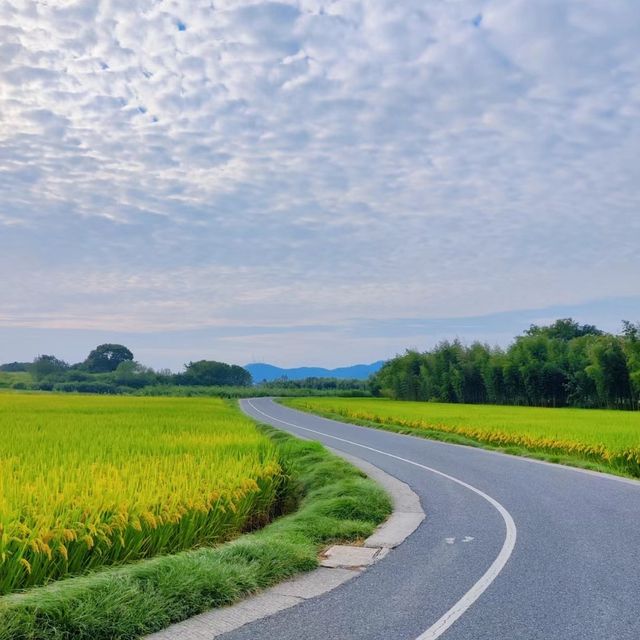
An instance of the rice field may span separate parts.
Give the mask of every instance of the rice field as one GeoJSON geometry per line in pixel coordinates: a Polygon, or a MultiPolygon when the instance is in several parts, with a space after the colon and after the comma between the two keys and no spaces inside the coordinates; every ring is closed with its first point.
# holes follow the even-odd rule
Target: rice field
{"type": "Polygon", "coordinates": [[[0,595],[96,568],[220,542],[267,520],[283,477],[274,444],[233,406],[220,399],[110,397],[0,393],[0,595]]]}
{"type": "Polygon", "coordinates": [[[313,412],[340,416],[348,420],[364,421],[385,426],[392,426],[461,436],[480,443],[502,448],[516,448],[555,455],[572,457],[601,465],[631,476],[640,477],[640,412],[582,409],[560,409],[487,405],[474,405],[397,401],[385,399],[335,398],[287,399],[286,405],[313,412]]]}

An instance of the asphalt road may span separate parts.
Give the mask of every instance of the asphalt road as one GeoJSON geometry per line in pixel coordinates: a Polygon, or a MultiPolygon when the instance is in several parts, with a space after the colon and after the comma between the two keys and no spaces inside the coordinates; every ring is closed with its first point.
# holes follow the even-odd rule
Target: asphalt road
{"type": "Polygon", "coordinates": [[[244,411],[255,418],[302,437],[316,439],[333,448],[363,458],[410,485],[419,496],[427,517],[423,524],[403,544],[361,576],[320,597],[222,636],[225,640],[436,640],[636,640],[640,637],[640,483],[461,446],[453,445],[337,422],[288,409],[266,398],[240,402],[244,411]]]}

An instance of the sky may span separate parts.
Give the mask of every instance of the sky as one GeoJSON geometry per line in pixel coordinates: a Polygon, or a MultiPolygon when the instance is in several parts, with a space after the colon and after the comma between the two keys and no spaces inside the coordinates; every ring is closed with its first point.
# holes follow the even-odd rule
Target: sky
{"type": "Polygon", "coordinates": [[[389,357],[408,347],[425,349],[446,336],[504,344],[530,324],[570,315],[615,332],[623,319],[640,320],[640,55],[640,4],[635,0],[365,0],[293,0],[286,2],[227,0],[1,0],[0,11],[0,362],[29,359],[46,352],[77,362],[98,342],[125,341],[144,364],[177,369],[185,362],[206,357],[242,364],[258,360],[285,366],[312,365],[337,366],[389,357]]]}

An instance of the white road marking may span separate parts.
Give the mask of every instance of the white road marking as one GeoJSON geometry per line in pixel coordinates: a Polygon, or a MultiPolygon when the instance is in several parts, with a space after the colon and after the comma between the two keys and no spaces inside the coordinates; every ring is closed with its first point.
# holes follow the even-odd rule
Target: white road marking
{"type": "Polygon", "coordinates": [[[473,541],[474,539],[474,537],[470,536],[465,536],[462,541],[463,543],[467,543],[473,541]]]}
{"type": "Polygon", "coordinates": [[[256,407],[251,401],[245,401],[257,412],[270,419],[291,427],[319,435],[358,447],[395,459],[420,468],[445,478],[475,493],[487,501],[499,512],[505,524],[506,532],[504,543],[498,555],[489,568],[464,596],[457,602],[438,620],[415,640],[436,640],[464,614],[475,602],[497,577],[504,567],[512,554],[517,539],[517,529],[514,521],[508,510],[496,500],[479,489],[459,479],[438,470],[405,458],[352,441],[291,423],[269,415],[256,407]]]}
{"type": "Polygon", "coordinates": [[[453,545],[455,542],[455,537],[447,537],[449,538],[445,538],[445,542],[448,544],[453,545]]]}

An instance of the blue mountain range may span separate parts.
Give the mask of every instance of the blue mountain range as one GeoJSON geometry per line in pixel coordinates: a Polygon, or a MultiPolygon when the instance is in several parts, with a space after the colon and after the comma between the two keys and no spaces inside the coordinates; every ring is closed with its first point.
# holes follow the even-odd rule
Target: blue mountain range
{"type": "Polygon", "coordinates": [[[255,383],[259,383],[265,381],[269,382],[281,378],[285,377],[290,380],[297,380],[312,377],[330,377],[344,379],[365,379],[379,370],[385,361],[381,360],[370,364],[360,364],[332,369],[316,367],[281,368],[267,363],[252,363],[244,366],[251,374],[255,383]]]}

